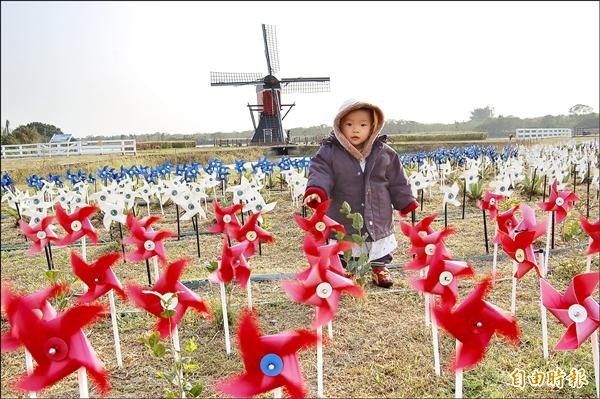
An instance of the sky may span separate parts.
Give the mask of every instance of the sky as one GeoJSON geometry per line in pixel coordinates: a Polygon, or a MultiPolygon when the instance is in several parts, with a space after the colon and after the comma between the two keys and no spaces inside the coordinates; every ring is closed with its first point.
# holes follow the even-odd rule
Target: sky
{"type": "Polygon", "coordinates": [[[256,104],[255,86],[210,87],[210,71],[267,73],[261,24],[275,25],[279,52],[280,72],[276,77],[331,77],[331,92],[308,94],[284,94],[282,103],[296,103],[283,122],[285,130],[324,124],[330,125],[340,105],[350,97],[373,102],[382,108],[387,119],[410,120],[426,123],[449,123],[468,120],[473,108],[493,107],[496,115],[527,117],[564,114],[575,104],[586,104],[599,111],[599,28],[600,2],[258,2],[1,2],[1,124],[9,120],[11,129],[34,121],[52,124],[77,137],[95,135],[140,134],[158,132],[182,134],[252,130],[252,121],[246,104],[256,104]]]}

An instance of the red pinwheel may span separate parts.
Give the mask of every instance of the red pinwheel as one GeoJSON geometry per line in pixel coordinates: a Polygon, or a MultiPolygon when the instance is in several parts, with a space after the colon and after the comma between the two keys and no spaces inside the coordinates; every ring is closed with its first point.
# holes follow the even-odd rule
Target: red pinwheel
{"type": "Polygon", "coordinates": [[[32,227],[22,220],[19,221],[19,225],[21,230],[29,239],[33,241],[33,244],[25,254],[32,255],[39,252],[51,241],[56,241],[58,238],[50,227],[55,216],[50,215],[42,219],[39,224],[32,227]]]}
{"type": "Polygon", "coordinates": [[[153,286],[148,290],[144,290],[143,288],[132,283],[127,283],[127,289],[129,294],[136,306],[142,308],[159,318],[155,330],[159,331],[161,338],[168,337],[177,324],[181,321],[187,309],[190,307],[200,313],[206,318],[211,317],[211,312],[199,296],[193,292],[179,281],[181,275],[189,259],[183,258],[168,265],[153,286]],[[166,317],[163,316],[165,310],[174,310],[175,312],[172,316],[166,317]]]}
{"type": "Polygon", "coordinates": [[[89,238],[94,245],[98,243],[98,237],[94,228],[89,219],[89,217],[100,209],[96,206],[85,206],[76,210],[76,211],[69,215],[58,202],[55,207],[56,217],[57,220],[61,226],[66,232],[66,236],[61,239],[57,240],[56,245],[61,246],[69,245],[85,236],[89,238]]]}
{"type": "MultiPolygon", "coordinates": [[[[282,287],[291,298],[295,302],[318,307],[315,317],[312,322],[312,326],[316,328],[329,322],[335,317],[341,294],[345,292],[357,297],[362,297],[364,293],[361,287],[356,285],[352,280],[344,276],[330,267],[330,259],[332,254],[328,249],[320,253],[327,260],[324,262],[318,262],[312,263],[310,268],[300,274],[307,277],[303,280],[299,281],[282,281],[282,287]]],[[[329,245],[330,249],[335,245],[329,245]]],[[[337,258],[337,252],[333,253],[337,258]]]]}
{"type": "Polygon", "coordinates": [[[493,220],[498,214],[498,204],[505,199],[505,196],[501,194],[496,194],[489,192],[485,192],[483,200],[477,200],[478,205],[481,209],[489,211],[488,217],[493,220]]]}
{"type": "Polygon", "coordinates": [[[120,253],[111,253],[101,256],[94,262],[90,264],[86,263],[76,252],[71,251],[71,264],[73,273],[83,281],[87,285],[88,289],[84,294],[77,298],[77,302],[82,303],[92,302],[111,290],[114,289],[121,298],[125,301],[127,297],[120,282],[117,278],[111,266],[121,258],[120,253]]]}
{"type": "Polygon", "coordinates": [[[271,243],[273,242],[273,236],[267,231],[261,228],[258,224],[258,217],[262,214],[259,212],[253,214],[243,226],[239,230],[236,239],[239,242],[248,241],[250,245],[249,244],[243,254],[248,258],[254,255],[260,241],[271,243]]]}
{"type": "Polygon", "coordinates": [[[470,265],[462,261],[456,261],[449,259],[439,258],[434,256],[430,262],[426,278],[411,278],[409,281],[412,287],[419,291],[433,294],[441,296],[441,302],[442,306],[451,308],[455,305],[458,293],[458,278],[469,277],[474,276],[474,271],[470,265]]]}
{"type": "Polygon", "coordinates": [[[415,258],[410,262],[404,265],[405,270],[419,270],[428,266],[433,256],[435,256],[441,259],[450,259],[444,240],[450,234],[454,233],[454,229],[450,228],[445,228],[443,230],[429,234],[422,230],[415,234],[415,229],[411,230],[410,237],[412,245],[411,248],[408,252],[410,254],[415,254],[415,258]]]}
{"type": "Polygon", "coordinates": [[[216,283],[219,282],[228,283],[235,277],[242,289],[246,288],[251,272],[246,259],[244,256],[244,252],[249,244],[247,241],[231,246],[229,246],[226,238],[224,238],[221,258],[219,266],[209,277],[209,281],[216,283]]]}
{"type": "Polygon", "coordinates": [[[308,220],[297,214],[294,215],[296,222],[303,230],[311,234],[318,244],[326,242],[332,230],[341,232],[345,234],[346,232],[345,228],[340,224],[326,215],[328,209],[331,203],[330,198],[318,205],[312,217],[308,220]]]}
{"type": "Polygon", "coordinates": [[[310,273],[310,269],[314,267],[328,268],[341,275],[345,275],[345,270],[338,255],[340,252],[344,252],[349,250],[357,244],[345,241],[336,242],[326,245],[318,245],[310,235],[306,235],[304,239],[303,250],[309,262],[310,266],[305,270],[296,274],[296,279],[305,280],[310,273]]]}
{"type": "Polygon", "coordinates": [[[586,255],[591,255],[600,252],[600,219],[596,220],[596,222],[592,223],[588,220],[582,216],[579,217],[580,223],[583,230],[588,234],[591,239],[586,255]]]}
{"type": "Polygon", "coordinates": [[[498,229],[498,233],[494,239],[494,243],[500,243],[500,232],[503,232],[511,236],[513,235],[515,229],[519,222],[514,213],[519,209],[520,205],[519,203],[512,208],[502,213],[497,214],[496,221],[498,229]]]}
{"type": "Polygon", "coordinates": [[[516,230],[521,231],[535,231],[534,241],[539,237],[545,234],[546,230],[547,223],[547,219],[543,219],[540,223],[536,223],[536,219],[535,212],[532,208],[525,204],[521,204],[520,208],[522,217],[523,217],[522,221],[517,224],[516,230]]]}
{"type": "Polygon", "coordinates": [[[215,383],[215,390],[224,394],[234,397],[252,397],[283,386],[288,397],[306,397],[307,393],[297,355],[298,350],[306,349],[316,345],[317,338],[315,333],[303,329],[271,335],[263,335],[260,329],[255,314],[245,309],[241,314],[237,330],[238,346],[243,360],[245,372],[215,383]]]}
{"type": "Polygon", "coordinates": [[[556,211],[556,222],[560,224],[566,216],[568,212],[573,206],[574,201],[580,200],[576,194],[568,191],[557,191],[557,179],[554,179],[552,183],[549,197],[547,202],[541,202],[538,204],[541,209],[545,211],[556,211]]]}
{"type": "Polygon", "coordinates": [[[487,276],[457,307],[454,312],[449,308],[438,306],[433,306],[433,314],[439,325],[462,344],[451,365],[451,371],[466,370],[472,368],[483,359],[488,345],[494,333],[498,333],[514,344],[519,342],[520,334],[516,319],[507,312],[484,300],[485,296],[492,285],[491,278],[487,276]]]}
{"type": "Polygon", "coordinates": [[[403,234],[411,239],[411,242],[414,246],[413,238],[416,239],[425,235],[431,234],[435,231],[430,226],[437,216],[437,214],[433,214],[423,219],[414,225],[401,221],[400,222],[400,227],[403,234]]]}
{"type": "Polygon", "coordinates": [[[529,272],[529,270],[534,269],[541,278],[541,274],[537,265],[532,244],[535,238],[536,231],[523,231],[517,232],[513,238],[508,234],[499,230],[500,242],[504,251],[519,264],[514,275],[515,278],[519,279],[529,272]]]}
{"type": "Polygon", "coordinates": [[[167,238],[176,236],[177,235],[169,231],[154,231],[150,225],[160,219],[157,217],[150,217],[141,221],[137,220],[131,213],[128,213],[126,222],[132,236],[122,239],[123,243],[133,245],[138,248],[131,252],[125,253],[125,260],[132,262],[139,262],[150,258],[156,255],[160,260],[162,265],[166,264],[167,260],[163,241],[167,238]]]}
{"type": "Polygon", "coordinates": [[[233,238],[237,237],[239,230],[241,226],[236,214],[243,209],[243,204],[235,204],[225,208],[221,208],[216,198],[213,202],[214,211],[216,220],[216,224],[212,226],[207,230],[211,233],[220,233],[224,232],[228,237],[233,238]]]}
{"type": "Polygon", "coordinates": [[[100,393],[104,395],[108,393],[110,389],[107,373],[88,340],[82,329],[99,318],[106,309],[101,305],[76,305],[56,317],[45,319],[43,313],[35,312],[28,306],[26,299],[13,296],[11,300],[22,303],[11,304],[16,311],[10,316],[12,331],[14,338],[24,345],[38,364],[31,375],[22,375],[14,387],[26,391],[39,391],[52,385],[82,367],[88,372],[97,385],[100,393]]]}
{"type": "Polygon", "coordinates": [[[541,284],[543,304],[559,321],[567,327],[567,330],[559,342],[555,345],[555,350],[573,350],[578,348],[600,325],[600,308],[598,302],[593,298],[592,294],[598,285],[600,276],[599,272],[590,272],[576,275],[569,285],[563,296],[549,284],[546,280],[542,279],[541,284]]]}
{"type": "MultiPolygon", "coordinates": [[[[53,319],[57,314],[54,309],[48,301],[49,300],[62,292],[66,292],[69,288],[64,284],[54,284],[39,291],[25,296],[16,293],[10,284],[2,283],[1,296],[2,309],[7,316],[8,321],[13,328],[18,328],[19,326],[15,325],[16,318],[19,312],[28,311],[32,311],[39,317],[45,320],[53,319]]],[[[18,338],[21,332],[10,329],[1,336],[1,348],[2,352],[15,350],[22,344],[18,338]]]]}

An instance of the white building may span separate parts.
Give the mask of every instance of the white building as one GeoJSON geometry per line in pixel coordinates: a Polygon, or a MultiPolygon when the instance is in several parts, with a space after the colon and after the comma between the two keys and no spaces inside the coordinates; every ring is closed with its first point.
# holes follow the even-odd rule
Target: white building
{"type": "Polygon", "coordinates": [[[572,137],[572,129],[568,128],[520,128],[516,130],[516,139],[540,139],[556,137],[572,137]]]}

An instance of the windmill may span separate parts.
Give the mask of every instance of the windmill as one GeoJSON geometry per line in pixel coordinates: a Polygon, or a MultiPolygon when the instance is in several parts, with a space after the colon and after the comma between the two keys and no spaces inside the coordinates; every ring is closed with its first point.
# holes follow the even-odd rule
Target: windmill
{"type": "Polygon", "coordinates": [[[251,141],[251,145],[274,145],[287,143],[289,138],[283,129],[282,121],[295,104],[281,104],[281,93],[308,93],[327,92],[330,88],[330,77],[322,77],[305,78],[303,77],[278,79],[275,75],[279,73],[279,59],[275,26],[262,24],[262,28],[267,68],[267,76],[260,73],[210,72],[211,80],[211,86],[233,86],[252,85],[256,86],[257,104],[248,105],[255,132],[251,141]],[[258,126],[253,112],[258,112],[259,119],[258,126]],[[282,116],[283,107],[289,107],[286,113],[282,116]]]}

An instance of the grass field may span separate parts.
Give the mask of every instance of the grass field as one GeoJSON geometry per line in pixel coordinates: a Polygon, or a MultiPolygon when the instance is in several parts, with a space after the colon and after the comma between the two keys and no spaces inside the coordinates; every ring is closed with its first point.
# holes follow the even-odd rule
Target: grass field
{"type": "MultiPolygon", "coordinates": [[[[365,299],[343,296],[337,316],[333,323],[334,337],[324,348],[325,397],[453,397],[455,376],[446,369],[454,350],[454,340],[440,330],[440,348],[443,371],[439,378],[434,374],[431,329],[424,325],[424,298],[409,287],[407,279],[417,274],[403,271],[402,266],[410,260],[408,240],[396,229],[398,243],[391,271],[395,284],[388,290],[367,283],[365,299]]],[[[520,345],[514,347],[494,337],[486,357],[476,368],[464,374],[464,397],[593,397],[595,393],[590,340],[577,351],[556,352],[551,349],[566,330],[552,315],[548,315],[550,356],[546,362],[542,355],[538,280],[532,271],[519,282],[517,294],[517,317],[522,336],[520,345]],[[567,373],[574,367],[586,369],[588,384],[578,389],[566,385],[562,388],[526,386],[524,390],[511,386],[511,374],[514,369],[549,371],[559,367],[567,373]]],[[[185,374],[191,382],[204,384],[203,397],[217,397],[212,385],[215,381],[243,370],[233,333],[233,352],[226,355],[220,315],[219,289],[202,281],[208,274],[205,264],[220,255],[221,238],[210,235],[201,235],[201,256],[197,258],[195,237],[191,236],[168,240],[166,246],[170,262],[186,255],[192,259],[182,278],[211,306],[216,319],[207,322],[195,313],[188,313],[178,328],[182,344],[194,336],[199,346],[193,359],[200,367],[185,374]]],[[[155,318],[117,299],[124,368],[116,368],[110,318],[103,319],[86,330],[88,338],[109,371],[112,387],[110,397],[161,397],[166,391],[166,383],[155,377],[155,372],[167,368],[136,340],[150,335],[155,318]]],[[[267,229],[275,236],[275,244],[262,246],[262,255],[255,255],[249,262],[254,276],[297,272],[309,266],[301,249],[303,232],[290,218],[301,209],[293,208],[288,192],[278,191],[278,185],[264,194],[266,202],[277,201],[277,207],[265,216],[267,229]]],[[[491,270],[491,257],[485,254],[481,211],[472,203],[467,206],[466,217],[462,221],[460,208],[449,207],[448,223],[458,231],[446,240],[450,254],[458,259],[465,259],[476,269],[476,279],[460,281],[460,300],[469,292],[473,285],[491,270]]],[[[292,329],[308,328],[314,313],[313,308],[292,302],[281,288],[279,279],[252,282],[254,303],[265,335],[292,329]]],[[[44,255],[25,256],[25,239],[17,230],[11,217],[2,217],[1,247],[12,249],[0,251],[2,280],[11,280],[16,288],[30,293],[45,286],[44,272],[46,268],[44,255]]],[[[564,239],[565,223],[556,229],[555,252],[551,255],[548,281],[560,290],[564,290],[573,276],[584,271],[586,240],[580,236],[564,239]]],[[[511,261],[499,250],[497,283],[487,299],[505,310],[510,310],[511,261]]],[[[27,397],[10,389],[11,380],[25,371],[23,351],[1,354],[1,397],[27,397]]],[[[120,251],[117,229],[110,235],[96,218],[94,223],[104,244],[88,247],[88,260],[112,251],[120,251]]],[[[299,352],[309,396],[316,397],[316,355],[314,350],[299,352]]],[[[147,284],[145,264],[119,263],[114,270],[121,280],[147,284]]],[[[41,393],[38,397],[73,397],[77,395],[77,376],[73,374],[55,386],[41,393]]],[[[236,315],[246,304],[246,293],[234,284],[230,299],[234,333],[236,315]]],[[[54,248],[54,261],[63,278],[71,279],[67,248],[54,248]]],[[[424,212],[417,211],[417,219],[442,211],[440,194],[434,188],[432,199],[425,195],[424,212]]],[[[174,206],[167,206],[158,228],[176,231],[174,206]]],[[[572,210],[566,224],[585,212],[585,193],[577,192],[583,198],[572,210]]],[[[126,161],[117,157],[84,160],[92,165],[126,161]]],[[[204,232],[213,222],[212,207],[208,204],[208,219],[201,222],[200,229],[204,232]]],[[[597,218],[599,211],[597,195],[592,193],[591,219],[597,218]]],[[[253,159],[244,149],[230,158],[253,159]]],[[[182,222],[182,232],[192,232],[191,222],[182,222]]],[[[52,160],[52,166],[46,162],[45,169],[49,170],[65,160],[52,160]]],[[[444,223],[442,214],[432,227],[441,229],[444,223]]],[[[82,285],[76,281],[72,286],[74,292],[81,292],[82,285]]],[[[592,269],[598,271],[598,259],[594,259],[592,269]]],[[[2,318],[2,333],[7,329],[7,322],[2,318]]],[[[152,214],[161,212],[157,205],[152,207],[152,214]]],[[[98,395],[90,384],[92,397],[98,395]]],[[[545,245],[541,241],[536,243],[537,249],[545,245]]],[[[145,206],[138,210],[145,217],[145,206]]],[[[141,163],[134,159],[127,159],[132,163],[141,163]]]]}

